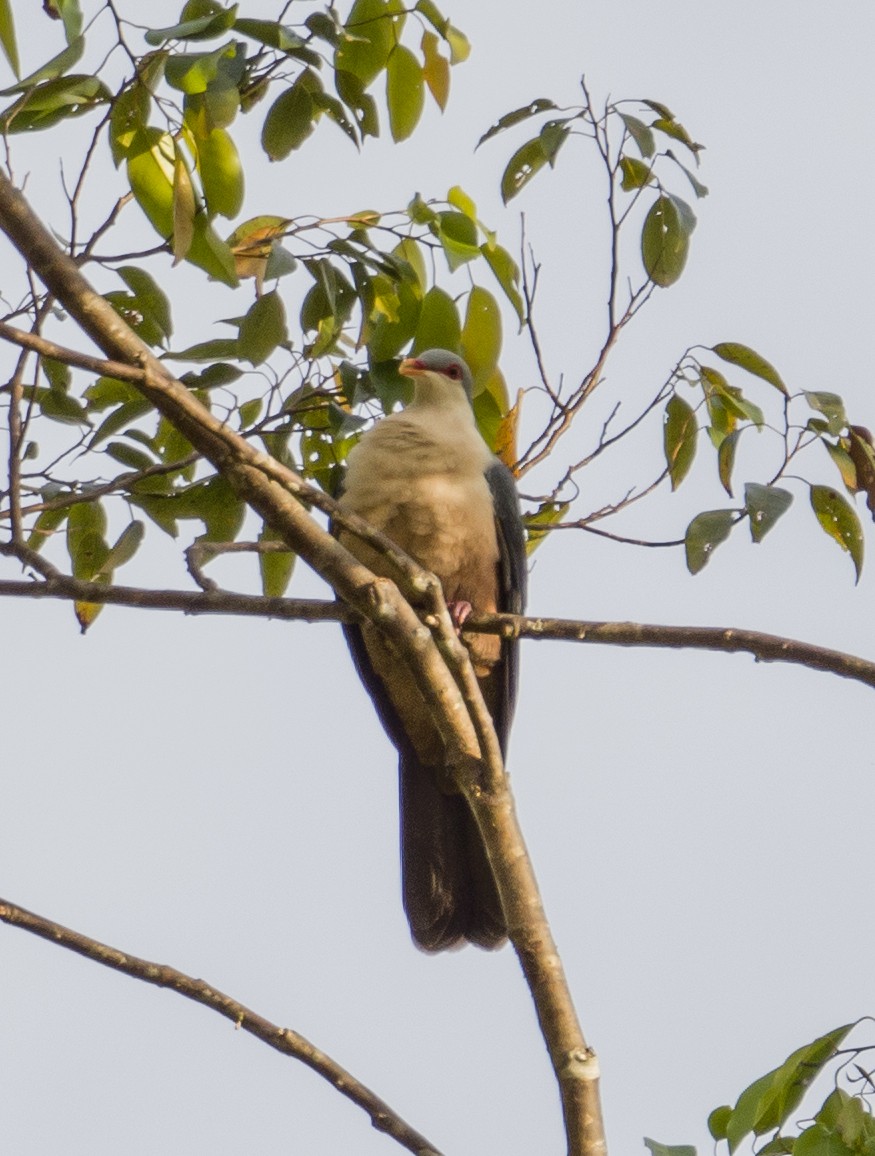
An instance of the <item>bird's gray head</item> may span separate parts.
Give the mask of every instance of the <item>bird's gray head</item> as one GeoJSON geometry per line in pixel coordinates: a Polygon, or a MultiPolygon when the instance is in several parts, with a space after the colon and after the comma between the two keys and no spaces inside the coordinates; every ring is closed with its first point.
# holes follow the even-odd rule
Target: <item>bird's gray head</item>
{"type": "Polygon", "coordinates": [[[470,403],[473,397],[473,379],[469,367],[459,355],[443,349],[431,349],[416,356],[405,358],[399,366],[399,374],[412,379],[417,386],[417,395],[428,381],[433,387],[437,386],[445,391],[457,388],[462,391],[470,403]]]}

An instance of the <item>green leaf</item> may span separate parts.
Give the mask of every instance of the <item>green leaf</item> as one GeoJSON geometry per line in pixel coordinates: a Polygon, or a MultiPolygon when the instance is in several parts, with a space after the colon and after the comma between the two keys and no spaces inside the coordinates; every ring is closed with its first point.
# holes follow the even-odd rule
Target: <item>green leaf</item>
{"type": "Polygon", "coordinates": [[[488,241],[480,246],[480,251],[498,281],[499,285],[512,305],[522,326],[525,321],[525,306],[519,288],[520,270],[508,251],[493,241],[488,241]]]}
{"type": "Polygon", "coordinates": [[[281,93],[268,112],[263,126],[261,139],[262,147],[271,160],[283,159],[300,146],[313,133],[315,112],[312,96],[307,86],[302,82],[303,73],[291,88],[281,93]]]}
{"type": "Polygon", "coordinates": [[[133,293],[138,310],[147,317],[157,328],[163,337],[169,338],[173,332],[170,302],[166,295],[152,276],[142,268],[131,265],[118,267],[117,273],[133,293]]]}
{"type": "Polygon", "coordinates": [[[362,137],[379,135],[379,122],[376,103],[373,97],[365,91],[365,87],[361,79],[353,73],[340,70],[335,70],[335,86],[341,99],[352,113],[359,132],[362,137]]]}
{"type": "Polygon", "coordinates": [[[46,417],[63,424],[90,425],[86,409],[74,398],[62,392],[56,391],[46,391],[39,395],[39,402],[41,413],[46,417]]]}
{"type": "Polygon", "coordinates": [[[505,168],[500,185],[502,200],[506,204],[522,190],[529,182],[548,162],[542,146],[540,138],[536,137],[523,144],[513,155],[505,168]]]}
{"type": "Polygon", "coordinates": [[[789,508],[793,500],[793,494],[777,486],[748,483],[745,486],[745,508],[749,516],[751,535],[754,542],[759,543],[780,518],[789,508]]]}
{"type": "Polygon", "coordinates": [[[742,430],[736,430],[723,437],[718,448],[718,473],[720,481],[729,496],[733,497],[731,477],[734,468],[737,446],[742,430]]]}
{"type": "Polygon", "coordinates": [[[755,1081],[741,1094],[726,1125],[726,1131],[730,1152],[734,1152],[743,1139],[751,1133],[759,1136],[781,1127],[800,1104],[808,1088],[827,1062],[835,1055],[837,1049],[853,1026],[849,1024],[836,1029],[795,1051],[777,1068],[755,1081]]]}
{"type": "Polygon", "coordinates": [[[794,1137],[782,1136],[778,1135],[761,1148],[757,1149],[757,1156],[790,1156],[794,1151],[794,1147],[795,1141],[794,1137]]]}
{"type": "Polygon", "coordinates": [[[107,524],[106,515],[100,502],[96,501],[78,503],[71,507],[68,516],[66,541],[73,577],[90,581],[99,572],[109,553],[109,548],[104,539],[107,524]]]}
{"type": "Polygon", "coordinates": [[[176,513],[178,505],[178,499],[174,496],[167,496],[158,494],[138,493],[132,493],[129,497],[130,502],[145,513],[155,524],[172,538],[176,538],[178,534],[178,527],[176,513]]]}
{"type": "Polygon", "coordinates": [[[684,173],[688,180],[697,198],[701,199],[709,195],[709,191],[708,187],[698,180],[696,176],[674,156],[671,150],[667,150],[666,155],[672,159],[684,173]]]}
{"type": "Polygon", "coordinates": [[[173,229],[173,193],[175,148],[171,135],[152,126],[135,133],[127,155],[127,175],[133,195],[142,210],[159,235],[166,239],[171,236],[173,229]]]}
{"type": "Polygon", "coordinates": [[[102,441],[118,432],[133,421],[148,412],[153,408],[152,404],[144,398],[139,397],[124,403],[108,415],[100,425],[92,436],[88,448],[93,449],[102,441]]]}
{"type": "Polygon", "coordinates": [[[437,225],[437,234],[443,248],[450,270],[454,271],[462,265],[480,255],[478,240],[477,226],[466,214],[455,211],[446,211],[438,214],[437,225]]]}
{"type": "Polygon", "coordinates": [[[443,35],[449,22],[441,13],[433,2],[433,0],[417,0],[414,10],[424,16],[441,35],[443,35]]]}
{"type": "Polygon", "coordinates": [[[240,356],[255,366],[263,363],[277,347],[288,339],[284,306],[278,293],[274,291],[259,297],[249,310],[240,325],[238,341],[240,356]]]}
{"type": "Polygon", "coordinates": [[[655,284],[661,287],[669,287],[679,279],[685,266],[689,250],[689,238],[695,223],[695,218],[685,213],[678,198],[661,195],[656,200],[647,214],[642,231],[641,247],[644,266],[648,275],[655,284]]]}
{"type": "MultiPolygon", "coordinates": [[[[234,31],[278,50],[294,56],[318,67],[320,62],[318,55],[306,49],[305,42],[291,29],[275,21],[245,18],[238,18],[234,24],[234,31]]],[[[329,27],[334,28],[333,21],[326,17],[329,27]]],[[[307,20],[308,27],[311,18],[307,20]]]]}
{"type": "Polygon", "coordinates": [[[96,577],[111,580],[114,571],[133,558],[142,542],[145,530],[144,524],[138,520],[132,520],[123,531],[108,553],[96,577]]]}
{"type": "Polygon", "coordinates": [[[487,130],[479,139],[475,148],[479,148],[482,144],[496,135],[532,117],[550,110],[555,110],[559,107],[551,100],[543,98],[539,98],[527,104],[504,115],[487,130]]]}
{"type": "Polygon", "coordinates": [[[526,554],[530,555],[545,541],[548,536],[550,526],[562,521],[570,506],[570,503],[547,502],[541,505],[534,514],[526,516],[524,520],[526,532],[526,554]]]}
{"type": "Polygon", "coordinates": [[[496,367],[479,392],[475,392],[473,406],[476,424],[481,435],[491,450],[496,452],[503,429],[503,424],[508,408],[508,402],[506,382],[500,370],[496,367]]]}
{"type": "Polygon", "coordinates": [[[230,134],[223,128],[214,128],[208,135],[197,139],[197,162],[208,212],[212,216],[217,214],[230,218],[236,216],[242,207],[244,196],[244,174],[238,151],[230,134]]]}
{"type": "Polygon", "coordinates": [[[472,198],[459,186],[455,185],[448,190],[447,197],[447,202],[453,206],[476,223],[477,217],[476,205],[472,198]]]}
{"type": "Polygon", "coordinates": [[[698,428],[695,412],[689,404],[677,394],[673,394],[666,405],[664,423],[664,452],[673,491],[677,489],[688,473],[696,454],[698,428]]]}
{"type": "Polygon", "coordinates": [[[502,343],[502,326],[500,309],[493,295],[476,284],[469,292],[464,323],[461,335],[461,353],[472,373],[475,395],[483,388],[497,367],[502,343]]]}
{"type": "Polygon", "coordinates": [[[683,144],[697,157],[703,146],[693,141],[684,126],[673,118],[661,117],[652,123],[652,127],[683,144]]]}
{"type": "Polygon", "coordinates": [[[717,546],[727,539],[738,517],[734,510],[714,510],[704,512],[698,515],[690,522],[685,535],[685,550],[687,567],[691,574],[697,574],[705,567],[717,546]]]}
{"type": "Polygon", "coordinates": [[[804,395],[811,408],[823,414],[827,420],[829,433],[837,437],[848,424],[843,400],[839,395],[829,392],[815,391],[804,391],[804,395]]]}
{"type": "Polygon", "coordinates": [[[645,1137],[644,1140],[644,1145],[649,1149],[653,1156],[696,1156],[696,1151],[695,1147],[686,1145],[666,1145],[645,1137]]]}
{"type": "Polygon", "coordinates": [[[79,0],[53,0],[54,5],[62,19],[67,42],[70,43],[82,33],[83,20],[79,0]]]}
{"type": "Polygon", "coordinates": [[[239,348],[237,338],[222,338],[198,343],[178,352],[174,351],[168,354],[173,360],[194,362],[211,361],[218,359],[235,359],[239,357],[239,348]]]}
{"type": "Polygon", "coordinates": [[[856,493],[860,488],[856,465],[848,451],[840,444],[834,444],[824,438],[820,440],[839,471],[843,484],[850,493],[856,493]]]}
{"type": "Polygon", "coordinates": [[[816,1123],[797,1135],[793,1144],[793,1156],[848,1156],[859,1151],[856,1147],[849,1147],[838,1133],[827,1128],[822,1124],[816,1123]]]}
{"type": "MultiPolygon", "coordinates": [[[[715,426],[721,429],[720,411],[732,417],[750,421],[760,428],[764,423],[764,415],[760,408],[745,398],[740,388],[731,386],[720,372],[708,366],[700,365],[700,374],[711,418],[715,426]]],[[[735,420],[729,420],[728,429],[734,428],[735,420]]],[[[725,415],[722,420],[726,423],[725,415]]]]}
{"type": "Polygon", "coordinates": [[[619,113],[621,118],[629,134],[634,141],[643,157],[648,158],[654,155],[655,149],[654,135],[650,127],[636,117],[627,114],[619,113]]]}
{"type": "Polygon", "coordinates": [[[400,0],[355,0],[345,25],[346,36],[335,55],[335,69],[351,73],[359,78],[366,89],[386,66],[391,51],[400,37],[405,18],[400,0]]]}
{"type": "Polygon", "coordinates": [[[70,507],[45,510],[40,513],[35,522],[26,542],[28,549],[39,551],[54,534],[68,516],[70,507]]]}
{"type": "Polygon", "coordinates": [[[25,93],[43,81],[53,79],[61,76],[77,63],[84,53],[85,43],[84,37],[79,36],[63,50],[38,69],[14,85],[0,91],[0,95],[9,95],[15,93],[25,93]]]}
{"type": "Polygon", "coordinates": [[[407,139],[413,132],[421,116],[424,104],[424,83],[422,69],[414,54],[406,47],[399,44],[394,47],[388,59],[386,95],[391,133],[394,141],[398,142],[407,139]]]}
{"type": "Polygon", "coordinates": [[[220,35],[234,25],[238,6],[236,4],[227,9],[211,5],[213,12],[193,19],[184,19],[175,25],[146,32],[145,39],[149,45],[158,46],[169,40],[204,40],[220,35]]]}
{"type": "Polygon", "coordinates": [[[461,326],[458,309],[453,298],[438,286],[433,286],[426,294],[423,300],[411,353],[415,355],[428,349],[442,348],[457,352],[460,348],[461,326]]]}
{"type": "Polygon", "coordinates": [[[812,485],[810,489],[811,505],[819,523],[826,533],[832,538],[846,551],[850,553],[855,569],[857,583],[861,575],[864,551],[864,539],[859,519],[853,507],[835,490],[828,486],[812,485]]]}
{"type": "Polygon", "coordinates": [[[450,57],[452,66],[463,62],[470,56],[470,44],[465,34],[453,25],[447,25],[444,31],[444,37],[450,49],[450,57]]]}
{"type": "Polygon", "coordinates": [[[319,112],[324,112],[345,134],[355,146],[359,147],[359,134],[354,124],[347,116],[343,104],[336,98],[325,92],[312,92],[314,105],[319,112]]]}
{"type": "Polygon", "coordinates": [[[20,66],[14,27],[12,8],[10,0],[0,0],[0,44],[6,57],[16,76],[20,76],[20,66]]]}
{"type": "Polygon", "coordinates": [[[243,524],[246,509],[245,505],[236,495],[229,481],[221,475],[215,475],[205,481],[196,483],[188,488],[180,497],[177,516],[185,518],[196,518],[203,521],[205,528],[203,539],[214,542],[230,542],[235,540],[243,524]]]}
{"type": "MultiPolygon", "coordinates": [[[[377,317],[368,346],[372,372],[376,364],[386,362],[396,357],[400,352],[412,339],[416,333],[423,299],[418,284],[415,288],[405,281],[397,285],[398,305],[396,322],[383,315],[377,317]]],[[[397,374],[392,378],[395,387],[405,379],[397,379],[397,374]]]]}
{"type": "Polygon", "coordinates": [[[539,134],[539,139],[542,150],[551,168],[555,167],[556,158],[560,149],[570,134],[570,128],[567,120],[550,120],[543,126],[539,134]]]}
{"type": "Polygon", "coordinates": [[[768,382],[784,394],[788,395],[788,390],[777,371],[768,361],[748,346],[735,342],[723,342],[713,347],[713,351],[722,359],[730,363],[738,366],[768,382]]]}
{"type": "Polygon", "coordinates": [[[130,401],[143,400],[139,392],[131,383],[112,377],[102,376],[84,390],[83,395],[88,404],[89,411],[101,412],[111,406],[130,401]]]}
{"type": "Polygon", "coordinates": [[[69,366],[52,358],[43,356],[40,360],[40,364],[52,390],[66,393],[72,380],[72,373],[69,366]]]}
{"type": "Polygon", "coordinates": [[[639,159],[622,156],[620,162],[622,177],[621,186],[625,192],[646,186],[652,177],[652,167],[639,159]]]}
{"type": "Polygon", "coordinates": [[[205,93],[219,77],[223,66],[232,61],[236,64],[235,71],[237,81],[242,77],[245,67],[245,57],[238,50],[238,45],[231,43],[209,53],[189,53],[169,56],[166,62],[165,71],[167,83],[172,87],[189,95],[205,93]]]}
{"type": "Polygon", "coordinates": [[[110,116],[109,129],[110,145],[113,162],[117,168],[127,156],[139,133],[146,127],[151,103],[151,96],[145,85],[139,82],[135,82],[114,100],[110,116]]]}
{"type": "MultiPolygon", "coordinates": [[[[292,550],[259,553],[258,558],[264,597],[282,597],[285,593],[292,575],[296,556],[292,550]]],[[[282,540],[279,534],[265,523],[258,538],[258,542],[274,542],[282,540]]]]}
{"type": "Polygon", "coordinates": [[[426,266],[421,247],[414,238],[407,237],[403,239],[393,251],[392,256],[406,263],[409,267],[420,293],[426,290],[428,282],[428,276],[426,266]]]}
{"type": "Polygon", "coordinates": [[[52,127],[64,119],[82,115],[101,105],[109,102],[112,95],[107,87],[96,77],[85,75],[69,75],[37,85],[0,113],[0,121],[5,132],[11,134],[41,130],[52,127]]]}
{"type": "Polygon", "coordinates": [[[123,442],[110,442],[106,447],[106,452],[110,457],[138,473],[148,469],[156,464],[154,459],[145,452],[123,442]]]}
{"type": "Polygon", "coordinates": [[[730,1105],[723,1105],[713,1110],[709,1115],[707,1125],[712,1138],[716,1141],[720,1141],[726,1137],[726,1126],[733,1110],[730,1105]]]}

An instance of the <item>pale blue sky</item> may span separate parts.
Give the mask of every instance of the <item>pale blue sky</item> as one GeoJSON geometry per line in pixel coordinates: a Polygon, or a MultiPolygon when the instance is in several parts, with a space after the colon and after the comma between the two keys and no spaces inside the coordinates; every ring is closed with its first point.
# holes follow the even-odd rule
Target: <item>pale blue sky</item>
{"type": "MultiPolygon", "coordinates": [[[[333,1054],[451,1156],[561,1152],[559,1102],[513,953],[422,956],[410,944],[399,900],[394,759],[334,627],[200,619],[108,609],[84,640],[67,605],[2,601],[4,776],[0,895],[105,941],[200,976],[333,1054]]],[[[588,1038],[601,1055],[608,1142],[615,1153],[641,1151],[641,1135],[708,1148],[706,1115],[802,1043],[874,1008],[868,961],[875,945],[866,912],[872,779],[871,691],[827,676],[733,657],[527,644],[510,765],[524,827],[588,1038]]],[[[706,146],[701,174],[712,195],[701,204],[688,269],[678,286],[658,294],[623,342],[609,376],[618,389],[654,390],[685,346],[731,339],[752,344],[777,365],[791,388],[841,392],[856,420],[872,425],[873,257],[870,58],[875,16],[867,4],[818,4],[543,0],[533,9],[475,1],[448,13],[472,39],[471,61],[454,72],[450,107],[443,120],[431,109],[416,137],[401,148],[371,142],[361,157],[328,125],[292,160],[265,170],[244,215],[403,205],[414,191],[437,196],[459,182],[510,244],[521,208],[543,269],[540,322],[551,369],[571,375],[588,367],[600,334],[606,281],[601,182],[579,148],[504,211],[496,192],[502,165],[522,136],[500,138],[472,156],[474,141],[498,115],[538,95],[573,104],[581,71],[595,94],[662,99],[706,146]]],[[[11,929],[0,932],[0,1068],[5,1092],[0,1147],[15,1154],[287,1153],[391,1153],[393,1145],[313,1075],[180,998],[136,984],[11,929]]],[[[688,577],[678,552],[640,552],[569,534],[540,550],[531,576],[534,613],[753,627],[873,655],[872,572],[854,589],[851,564],[815,525],[801,490],[793,511],[758,549],[738,531],[699,578],[688,577]]],[[[725,504],[705,452],[682,492],[641,510],[636,527],[674,536],[697,509],[725,504]]],[[[16,148],[16,170],[38,202],[54,203],[46,136],[16,148]]],[[[241,312],[244,295],[202,294],[199,277],[167,268],[213,311],[177,316],[177,330],[207,337],[205,317],[241,312]]],[[[176,546],[165,539],[124,580],[185,586],[176,546]]],[[[531,381],[531,358],[507,333],[504,367],[513,388],[531,381]]],[[[176,4],[148,5],[154,24],[171,22],[176,4]]],[[[58,31],[15,2],[44,38],[58,31]]],[[[302,570],[294,592],[318,589],[302,570]]]]}

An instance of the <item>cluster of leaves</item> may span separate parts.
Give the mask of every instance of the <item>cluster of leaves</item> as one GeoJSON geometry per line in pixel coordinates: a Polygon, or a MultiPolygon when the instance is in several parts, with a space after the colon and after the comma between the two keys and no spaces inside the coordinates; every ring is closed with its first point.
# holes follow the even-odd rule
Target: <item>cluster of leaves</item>
{"type": "MultiPolygon", "coordinates": [[[[336,489],[346,456],[374,407],[388,413],[406,393],[409,383],[397,373],[397,356],[408,347],[413,353],[438,345],[462,352],[475,375],[475,410],[484,436],[497,451],[508,438],[508,390],[498,364],[502,341],[501,311],[496,297],[482,285],[472,284],[459,299],[429,281],[426,260],[432,252],[442,252],[451,271],[478,260],[520,313],[517,264],[477,218],[475,203],[459,188],[453,188],[444,202],[428,204],[418,196],[394,222],[384,224],[375,212],[349,217],[346,231],[317,226],[324,241],[299,259],[311,283],[300,305],[299,323],[306,340],[299,354],[291,341],[283,296],[277,288],[261,294],[241,317],[225,319],[233,334],[174,351],[171,303],[147,269],[129,264],[116,270],[124,287],[104,295],[145,342],[173,361],[197,366],[181,377],[198,399],[248,436],[258,436],[270,452],[331,492],[336,489]],[[273,355],[284,355],[289,366],[283,373],[265,364],[273,355]],[[351,358],[364,347],[368,363],[355,365],[351,358]],[[373,238],[382,230],[394,243],[391,248],[373,238]]],[[[118,462],[126,472],[84,490],[102,519],[102,492],[123,497],[167,533],[176,536],[180,520],[200,519],[208,541],[233,541],[243,525],[244,508],[220,477],[200,478],[192,446],[126,381],[104,376],[87,386],[80,400],[71,390],[70,368],[43,357],[41,383],[25,389],[25,399],[41,416],[82,429],[80,446],[118,462]]],[[[37,549],[81,503],[82,486],[51,481],[38,487],[40,512],[30,540],[37,549]]],[[[265,594],[281,594],[292,571],[275,561],[261,568],[265,594]]],[[[79,538],[70,538],[74,566],[89,568],[79,538]]],[[[31,442],[26,457],[37,457],[38,447],[31,442]]],[[[294,232],[294,222],[284,222],[284,233],[294,232]]],[[[260,218],[259,233],[269,231],[260,218]]]]}
{"type": "MultiPolygon", "coordinates": [[[[743,1091],[735,1104],[718,1107],[709,1115],[708,1128],[716,1143],[726,1142],[730,1156],[746,1141],[752,1140],[755,1156],[870,1156],[875,1150],[875,1118],[872,1113],[871,1102],[875,1087],[874,1075],[858,1061],[872,1048],[864,1046],[840,1050],[843,1043],[856,1024],[847,1024],[833,1030],[796,1050],[780,1065],[756,1080],[743,1091]],[[835,1064],[833,1086],[817,1110],[806,1112],[807,1118],[793,1133],[785,1128],[797,1113],[814,1082],[831,1064],[835,1064]]],[[[644,1142],[654,1156],[695,1156],[695,1148],[689,1146],[665,1145],[648,1139],[644,1142]]]]}
{"type": "MultiPolygon", "coordinates": [[[[171,245],[175,260],[188,260],[232,286],[239,277],[231,247],[214,230],[215,217],[236,217],[244,198],[244,174],[237,147],[228,129],[240,112],[250,112],[275,84],[283,89],[267,110],[261,133],[262,147],[272,160],[282,159],[303,144],[323,116],[336,123],[356,146],[379,133],[379,107],[368,89],[384,75],[389,124],[394,140],[409,137],[421,116],[426,88],[443,109],[449,94],[450,64],[465,61],[470,50],[465,36],[442,15],[432,0],[417,0],[413,10],[421,23],[420,58],[401,41],[408,15],[400,0],[356,0],[344,24],[332,8],[312,14],[299,26],[238,15],[239,4],[224,6],[215,0],[187,0],[175,25],[145,30],[145,42],[151,49],[138,60],[135,74],[115,97],[101,76],[71,71],[83,57],[87,42],[79,0],[52,0],[46,11],[62,20],[68,46],[39,68],[4,91],[15,98],[0,114],[4,135],[49,128],[66,119],[111,105],[109,136],[115,166],[124,165],[132,194],[157,233],[171,245]],[[327,91],[319,74],[327,62],[336,94],[327,91]],[[219,39],[224,43],[209,51],[191,51],[192,45],[219,39]],[[159,91],[165,83],[176,98],[170,102],[159,91]]],[[[20,69],[10,5],[0,5],[0,43],[17,75],[20,69]]]]}
{"type": "Polygon", "coordinates": [[[875,1090],[872,1076],[857,1062],[867,1048],[853,1048],[843,1053],[839,1048],[855,1025],[849,1024],[833,1030],[795,1051],[778,1067],[752,1083],[740,1096],[734,1107],[727,1105],[714,1110],[709,1117],[709,1130],[716,1141],[726,1141],[731,1155],[747,1137],[770,1137],[765,1144],[755,1149],[757,1156],[866,1156],[875,1151],[875,1125],[870,1106],[871,1095],[875,1090]],[[794,1135],[784,1133],[783,1128],[799,1108],[813,1082],[829,1063],[838,1059],[840,1063],[832,1089],[818,1109],[809,1113],[809,1122],[794,1135]],[[851,1081],[863,1089],[853,1094],[839,1084],[842,1079],[850,1085],[851,1081]]]}
{"type": "MultiPolygon", "coordinates": [[[[726,540],[734,527],[746,519],[753,542],[759,543],[793,504],[793,492],[775,483],[783,479],[802,480],[788,472],[800,453],[815,443],[823,446],[837,469],[842,483],[851,496],[865,491],[870,510],[875,511],[875,454],[870,433],[864,428],[849,423],[841,397],[825,391],[805,391],[792,395],[777,370],[757,352],[740,343],[722,342],[709,349],[722,361],[742,369],[778,392],[782,406],[782,427],[768,425],[763,411],[717,369],[689,353],[682,360],[675,375],[673,392],[665,407],[663,436],[666,465],[673,489],[677,489],[690,471],[700,440],[699,414],[704,414],[704,428],[715,452],[719,480],[729,497],[734,497],[734,472],[739,444],[748,431],[769,429],[778,435],[781,447],[781,462],[768,482],[747,482],[744,486],[744,506],[704,511],[691,520],[685,535],[686,562],[691,574],[702,570],[719,544],[726,540]],[[689,387],[699,397],[694,407],[680,390],[689,387]],[[807,420],[795,418],[795,414],[802,404],[807,408],[807,420]]],[[[821,528],[851,557],[858,580],[863,566],[864,539],[860,519],[852,504],[831,485],[803,481],[808,490],[810,506],[821,528]]]]}
{"type": "MultiPolygon", "coordinates": [[[[696,218],[688,202],[665,187],[658,163],[667,159],[684,173],[697,199],[709,192],[692,171],[678,160],[668,142],[680,143],[697,164],[703,146],[695,142],[673,113],[661,102],[646,100],[640,103],[651,115],[649,123],[628,111],[629,101],[609,105],[603,117],[596,114],[588,97],[584,105],[562,111],[552,99],[538,98],[498,119],[479,140],[478,145],[515,126],[536,117],[545,118],[538,134],[525,142],[512,154],[501,177],[501,192],[505,204],[514,197],[545,167],[554,168],[561,148],[575,131],[594,138],[609,168],[616,188],[631,195],[633,204],[646,189],[654,194],[642,225],[640,240],[641,259],[648,279],[660,287],[667,287],[679,280],[685,266],[696,218]],[[619,126],[619,139],[614,145],[611,134],[615,123],[619,126]],[[658,141],[666,146],[658,149],[658,141]]],[[[631,204],[612,222],[618,226],[627,215],[631,204]]]]}
{"type": "MultiPolygon", "coordinates": [[[[465,294],[455,298],[432,283],[429,266],[442,253],[451,272],[478,261],[524,319],[518,268],[461,188],[451,189],[445,202],[427,202],[417,195],[406,210],[386,222],[375,212],[356,213],[334,227],[270,213],[248,219],[224,240],[216,230],[217,218],[237,216],[244,202],[244,172],[232,133],[238,113],[251,111],[273,85],[281,88],[264,117],[260,138],[267,157],[278,161],[305,142],[321,117],[335,122],[357,146],[380,131],[377,103],[368,90],[383,75],[390,131],[397,141],[411,134],[419,118],[426,88],[442,109],[449,93],[449,66],[468,57],[468,42],[430,0],[418,0],[412,9],[421,31],[421,61],[401,40],[411,15],[398,0],[356,0],[343,23],[333,8],[311,14],[300,26],[247,18],[213,0],[188,0],[172,27],[142,30],[147,48],[115,95],[98,77],[88,102],[80,99],[84,77],[70,74],[86,48],[79,0],[59,0],[46,11],[62,19],[68,48],[9,90],[17,98],[4,117],[6,132],[34,131],[103,105],[112,160],[175,263],[186,260],[230,287],[254,277],[257,299],[242,315],[228,319],[234,335],[174,351],[171,302],[146,266],[126,263],[113,271],[121,283],[104,296],[143,340],[169,358],[197,365],[183,379],[202,402],[328,489],[335,489],[344,458],[373,407],[389,412],[409,384],[396,373],[399,353],[439,345],[462,352],[475,373],[478,417],[489,442],[499,448],[509,397],[498,363],[502,339],[500,309],[493,293],[469,279],[465,294]],[[287,295],[263,285],[296,271],[310,280],[299,308],[300,343],[288,332],[287,295]],[[318,74],[326,66],[337,95],[326,92],[318,74]],[[286,359],[285,370],[265,364],[275,354],[286,359]],[[200,42],[221,40],[219,47],[202,52],[200,42]],[[301,238],[300,251],[292,253],[287,244],[301,238]],[[352,363],[364,349],[366,365],[352,363]]],[[[181,519],[200,519],[208,541],[232,540],[241,529],[244,510],[220,477],[202,478],[190,444],[156,414],[130,382],[104,376],[77,393],[68,367],[44,357],[33,385],[24,389],[29,437],[36,416],[80,428],[79,440],[70,452],[100,453],[125,467],[123,474],[90,482],[60,480],[52,467],[24,472],[25,514],[33,518],[30,544],[38,549],[51,535],[82,520],[84,506],[94,511],[88,534],[68,532],[67,542],[76,575],[106,582],[143,538],[138,520],[122,551],[105,543],[105,499],[119,495],[171,535],[181,519]]],[[[18,71],[11,9],[0,6],[0,43],[18,71]]],[[[280,593],[290,569],[276,563],[262,566],[265,593],[280,593]]],[[[30,439],[20,449],[27,464],[41,457],[39,443],[30,439]]]]}

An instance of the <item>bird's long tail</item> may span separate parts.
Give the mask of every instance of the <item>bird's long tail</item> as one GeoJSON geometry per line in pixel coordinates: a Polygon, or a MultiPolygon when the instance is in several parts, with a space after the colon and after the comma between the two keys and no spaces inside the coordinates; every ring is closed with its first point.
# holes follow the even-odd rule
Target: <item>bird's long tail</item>
{"type": "Polygon", "coordinates": [[[507,933],[500,900],[479,831],[463,796],[441,791],[434,771],[421,765],[414,755],[405,752],[400,759],[400,810],[403,901],[414,940],[423,950],[433,952],[456,947],[466,940],[489,950],[502,945],[507,933]]]}

